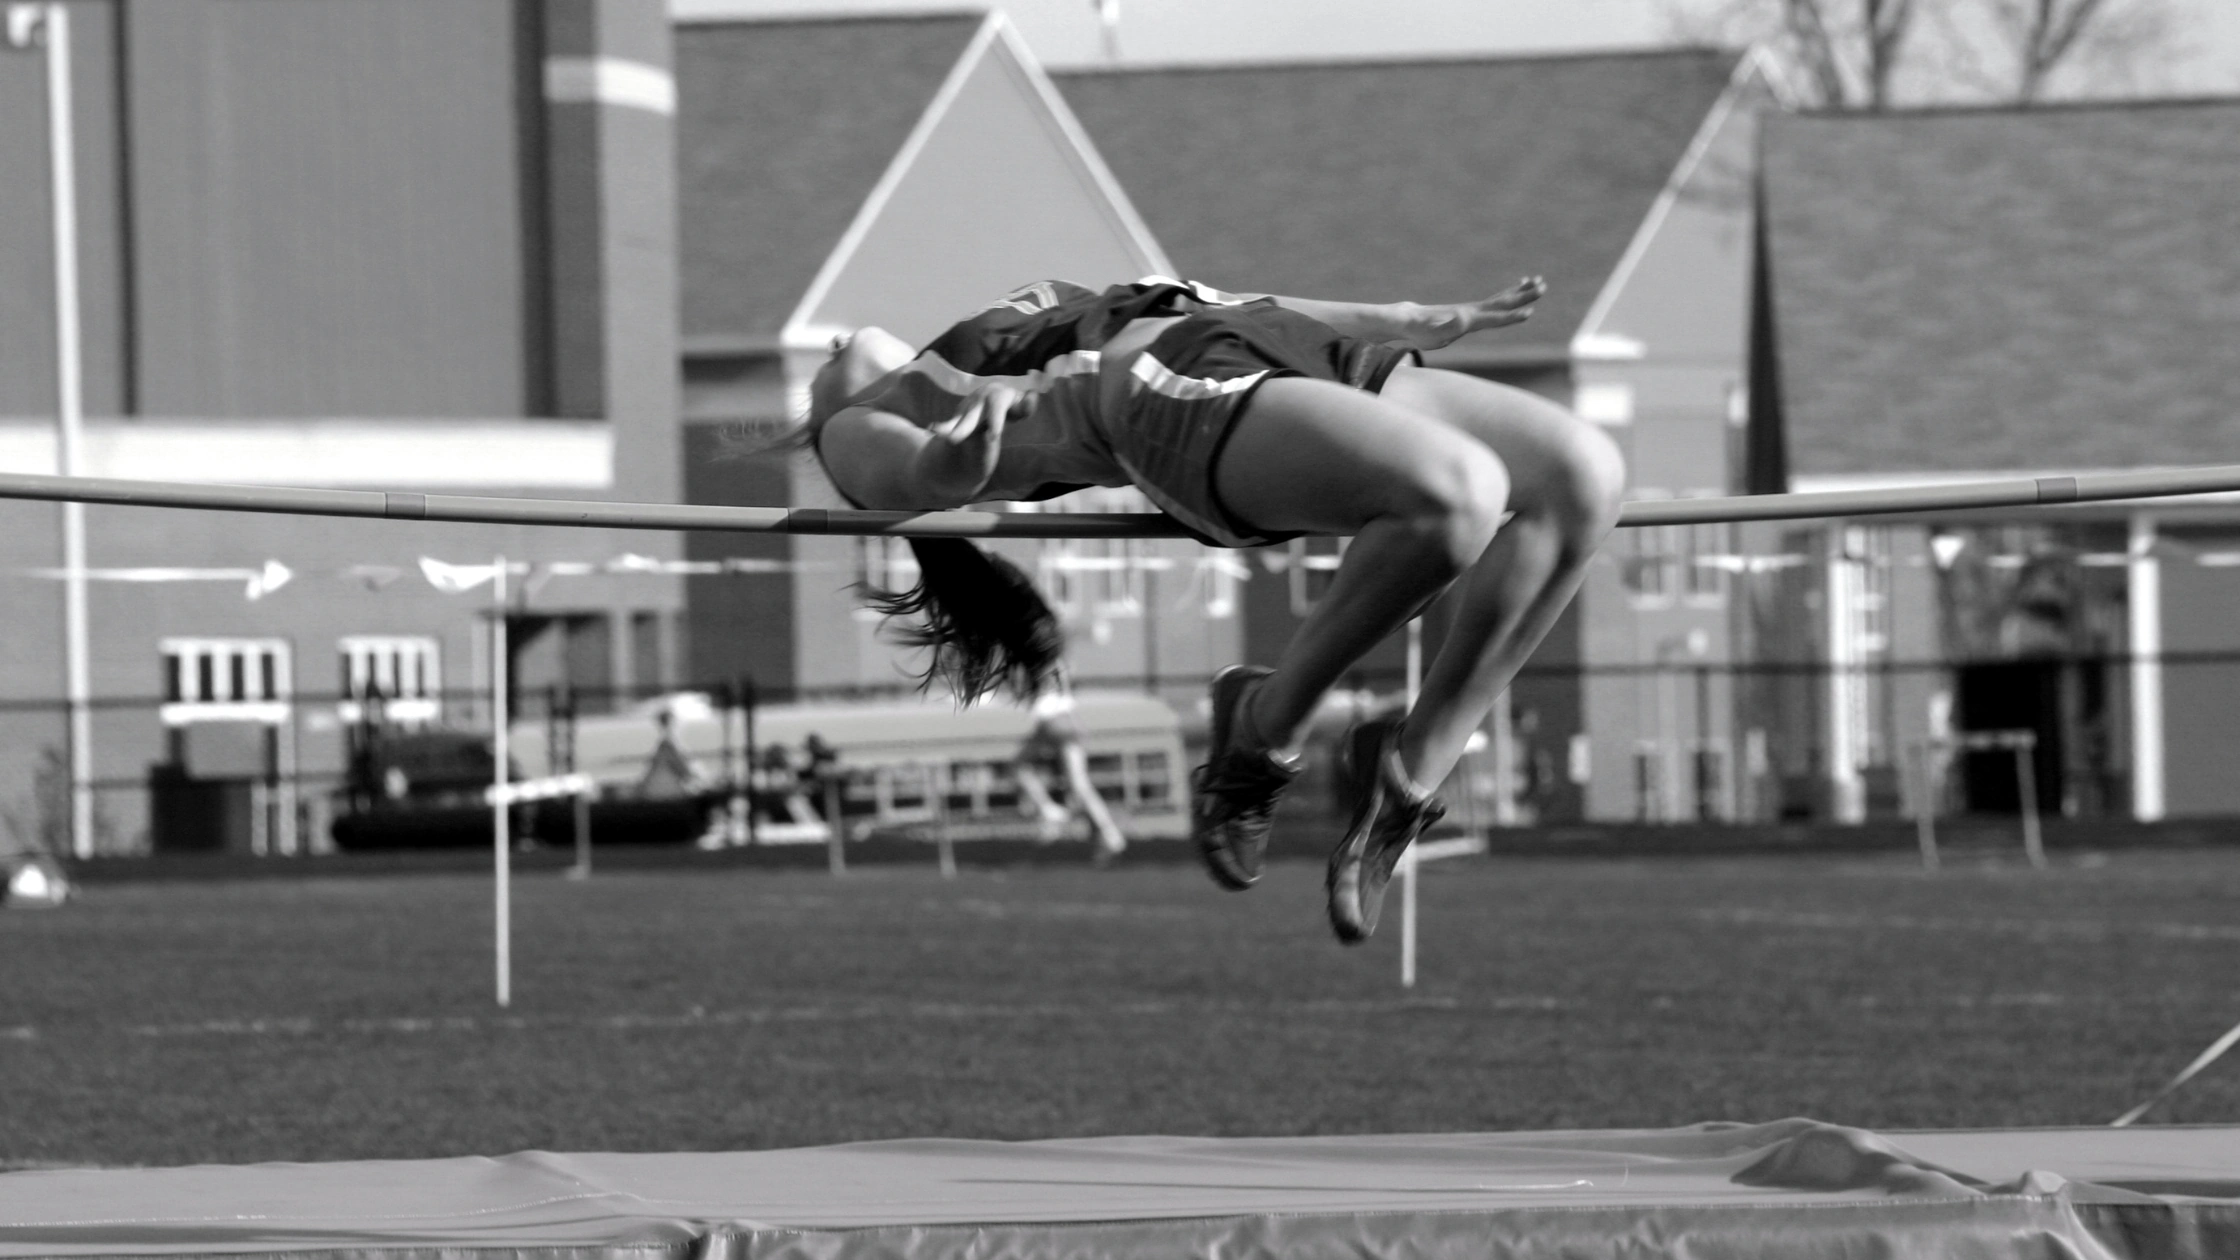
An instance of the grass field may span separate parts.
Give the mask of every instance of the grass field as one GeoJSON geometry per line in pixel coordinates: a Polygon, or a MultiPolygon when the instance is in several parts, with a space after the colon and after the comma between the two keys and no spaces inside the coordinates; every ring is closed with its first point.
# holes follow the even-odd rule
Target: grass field
{"type": "MultiPolygon", "coordinates": [[[[1453,860],[1426,873],[1422,983],[1409,996],[1396,987],[1396,940],[1344,951],[1325,934],[1315,866],[1285,862],[1251,895],[1221,894],[1191,867],[972,869],[944,882],[927,866],[825,874],[739,870],[523,876],[517,883],[515,1003],[503,1014],[490,1004],[487,879],[463,875],[98,885],[61,912],[0,912],[0,1165],[228,1162],[495,1153],[524,1148],[649,1150],[766,1147],[912,1135],[1016,1138],[1126,1132],[1233,1134],[1647,1126],[1797,1115],[1880,1128],[2102,1123],[2148,1093],[2240,1015],[2240,853],[2128,852],[2041,872],[1962,860],[1930,879],[1901,859],[1453,860]]],[[[2240,1061],[2218,1065],[2149,1119],[2240,1123],[2240,1061]]]]}

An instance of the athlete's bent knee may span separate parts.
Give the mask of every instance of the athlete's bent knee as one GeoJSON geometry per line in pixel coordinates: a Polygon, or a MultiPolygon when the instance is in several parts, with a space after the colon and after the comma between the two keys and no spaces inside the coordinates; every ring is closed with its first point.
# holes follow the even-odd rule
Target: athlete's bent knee
{"type": "Polygon", "coordinates": [[[1547,487],[1549,500],[1567,530],[1592,545],[1615,526],[1626,482],[1625,460],[1617,445],[1599,426],[1579,420],[1566,426],[1556,454],[1556,484],[1547,487]]]}
{"type": "Polygon", "coordinates": [[[1424,467],[1409,482],[1393,515],[1404,522],[1425,541],[1427,549],[1456,575],[1476,562],[1492,539],[1507,508],[1511,485],[1506,466],[1489,448],[1459,444],[1450,454],[1424,467]]]}

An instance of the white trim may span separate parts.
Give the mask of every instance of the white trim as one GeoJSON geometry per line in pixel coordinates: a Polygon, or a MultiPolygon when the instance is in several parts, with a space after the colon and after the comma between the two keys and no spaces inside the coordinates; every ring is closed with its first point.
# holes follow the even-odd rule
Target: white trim
{"type": "Polygon", "coordinates": [[[1804,108],[1804,98],[1779,58],[1761,41],[1752,45],[1746,54],[1743,64],[1753,71],[1766,86],[1776,102],[1783,110],[1793,112],[1804,108]]]}
{"type": "Polygon", "coordinates": [[[1620,334],[1598,333],[1575,336],[1568,346],[1570,356],[1575,360],[1593,362],[1622,362],[1637,361],[1646,357],[1646,346],[1641,340],[1620,334]]]}
{"type": "Polygon", "coordinates": [[[1634,233],[1613,272],[1597,294],[1571,342],[1572,356],[1583,359],[1643,357],[1640,341],[1604,333],[1601,327],[1641,264],[1688,181],[1692,178],[1733,111],[1751,74],[1758,72],[1756,58],[1746,57],[1738,63],[1727,84],[1694,133],[1684,154],[1634,233]],[[1631,353],[1611,354],[1611,348],[1630,344],[1631,353]]]}
{"type": "MultiPolygon", "coordinates": [[[[613,488],[613,431],[605,421],[522,419],[324,418],[292,421],[161,419],[97,422],[86,426],[84,476],[232,484],[301,485],[319,487],[499,487],[529,489],[607,490],[613,488]]],[[[55,436],[50,420],[0,417],[0,473],[46,473],[54,466],[55,436]]]]}
{"type": "Polygon", "coordinates": [[[1215,398],[1246,391],[1254,387],[1268,374],[1264,371],[1227,379],[1198,378],[1186,376],[1175,372],[1147,352],[1136,359],[1130,371],[1131,376],[1151,391],[1170,398],[1187,401],[1215,398]]]}
{"type": "Polygon", "coordinates": [[[1172,274],[1176,269],[1101,156],[1087,132],[1055,86],[1021,34],[1000,10],[993,15],[1001,46],[1045,106],[1047,122],[1054,124],[1082,172],[1086,174],[1139,256],[1139,265],[1155,273],[1172,274]]]}
{"type": "Polygon", "coordinates": [[[925,377],[944,392],[961,397],[973,397],[992,384],[1003,384],[1025,392],[1039,392],[1064,378],[1097,374],[1101,369],[1101,352],[1077,350],[1053,357],[1042,366],[1024,374],[983,376],[969,373],[950,363],[938,353],[929,350],[900,370],[902,375],[916,374],[925,377]]]}
{"type": "Polygon", "coordinates": [[[779,338],[785,348],[823,350],[833,336],[830,326],[811,322],[964,89],[994,47],[998,48],[1044,106],[1043,121],[1057,129],[1061,151],[1070,154],[1137,256],[1139,270],[1168,273],[1175,268],[1020,35],[1001,12],[990,13],[960,55],[784,323],[779,338]]]}
{"type": "Polygon", "coordinates": [[[793,329],[806,327],[877,222],[940,123],[953,106],[986,51],[996,38],[1001,18],[991,13],[982,23],[867,196],[782,326],[780,337],[789,347],[793,345],[793,329]]]}
{"type": "Polygon", "coordinates": [[[1581,381],[1574,389],[1572,409],[1580,418],[1608,427],[1630,425],[1635,418],[1636,392],[1632,383],[1624,381],[1581,381]]]}
{"type": "Polygon", "coordinates": [[[640,109],[665,117],[675,115],[677,95],[674,77],[668,70],[642,62],[607,56],[553,56],[544,61],[543,87],[546,100],[555,103],[591,103],[640,109]]]}

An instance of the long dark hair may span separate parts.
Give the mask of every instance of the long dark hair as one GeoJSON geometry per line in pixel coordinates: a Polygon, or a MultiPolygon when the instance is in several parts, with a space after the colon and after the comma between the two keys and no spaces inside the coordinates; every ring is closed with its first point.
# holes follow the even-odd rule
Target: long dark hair
{"type": "Polygon", "coordinates": [[[913,538],[908,541],[918,561],[920,577],[916,585],[900,593],[863,586],[861,593],[870,606],[890,618],[915,618],[900,628],[897,637],[906,644],[931,648],[931,658],[920,680],[928,688],[936,680],[946,681],[962,704],[1001,690],[1027,701],[1053,683],[1063,655],[1064,637],[1057,616],[1037,590],[1030,576],[1009,560],[958,538],[913,538]]]}

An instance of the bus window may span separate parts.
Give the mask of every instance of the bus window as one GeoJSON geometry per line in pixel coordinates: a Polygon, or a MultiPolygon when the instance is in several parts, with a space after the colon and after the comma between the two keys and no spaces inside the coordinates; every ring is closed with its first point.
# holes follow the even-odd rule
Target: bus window
{"type": "Polygon", "coordinates": [[[1163,751],[1146,751],[1135,754],[1137,788],[1136,804],[1154,807],[1171,807],[1173,799],[1171,771],[1167,753],[1163,751]]]}
{"type": "Polygon", "coordinates": [[[1087,763],[1091,783],[1106,801],[1124,805],[1128,799],[1123,755],[1119,753],[1095,753],[1088,756],[1087,763]]]}
{"type": "Polygon", "coordinates": [[[986,812],[987,765],[976,762],[951,762],[946,767],[946,790],[944,794],[944,808],[952,814],[976,815],[986,812]]]}
{"type": "Polygon", "coordinates": [[[1021,798],[1014,766],[1007,762],[986,765],[985,807],[990,812],[1015,812],[1021,809],[1021,798]]]}

